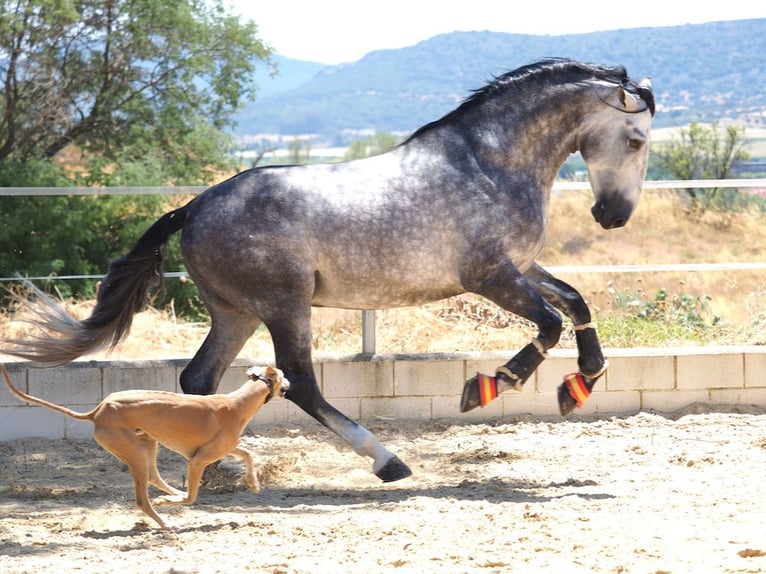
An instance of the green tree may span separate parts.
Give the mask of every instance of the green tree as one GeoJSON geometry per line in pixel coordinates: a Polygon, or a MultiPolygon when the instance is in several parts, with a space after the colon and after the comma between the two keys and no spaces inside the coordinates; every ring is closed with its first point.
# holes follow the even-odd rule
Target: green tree
{"type": "MultiPolygon", "coordinates": [[[[27,276],[96,275],[104,273],[110,259],[121,255],[146,228],[148,222],[162,212],[164,198],[152,195],[132,196],[103,195],[93,196],[57,196],[0,196],[0,277],[12,277],[16,272],[27,276]]],[[[0,163],[0,187],[18,186],[25,187],[63,187],[69,183],[62,169],[45,160],[30,160],[23,162],[8,160],[0,163]]],[[[76,281],[56,282],[56,288],[64,296],[78,294],[88,297],[94,295],[96,280],[82,279],[76,281]]]]}
{"type": "Polygon", "coordinates": [[[256,59],[269,61],[270,49],[256,37],[256,24],[236,18],[221,0],[6,0],[0,2],[0,80],[4,92],[0,102],[0,160],[52,157],[74,142],[91,155],[122,162],[151,153],[175,169],[174,177],[186,180],[222,163],[228,147],[221,145],[220,131],[228,125],[233,112],[254,92],[253,75],[256,59]]]}
{"type": "MultiPolygon", "coordinates": [[[[0,187],[22,187],[84,185],[190,185],[210,183],[220,168],[229,168],[231,143],[224,132],[240,103],[254,95],[253,71],[258,60],[271,67],[271,50],[257,38],[255,23],[240,20],[219,0],[0,0],[0,187]],[[64,171],[53,158],[73,143],[82,151],[82,170],[64,171]]],[[[153,219],[167,209],[165,196],[104,196],[0,197],[0,276],[19,274],[31,276],[102,274],[110,260],[124,254],[153,219]]],[[[55,288],[64,295],[92,296],[96,281],[56,282],[55,288]]],[[[169,296],[176,299],[179,310],[191,299],[190,284],[168,282],[169,296]]],[[[166,270],[182,269],[176,242],[168,246],[166,270]]]]}
{"type": "MultiPolygon", "coordinates": [[[[688,127],[679,129],[679,137],[658,145],[653,150],[654,159],[662,170],[671,177],[682,180],[709,179],[727,179],[735,163],[750,158],[744,147],[745,126],[728,125],[721,134],[718,124],[714,122],[708,126],[693,121],[688,127]]],[[[727,196],[723,190],[717,188],[702,190],[689,188],[686,191],[695,209],[714,207],[731,207],[733,196],[727,196]]]]}

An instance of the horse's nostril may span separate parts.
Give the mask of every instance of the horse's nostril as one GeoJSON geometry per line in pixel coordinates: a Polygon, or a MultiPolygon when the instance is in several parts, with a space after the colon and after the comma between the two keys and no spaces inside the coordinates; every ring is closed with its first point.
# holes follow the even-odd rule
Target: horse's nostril
{"type": "Polygon", "coordinates": [[[614,220],[611,222],[610,228],[617,228],[625,226],[627,223],[627,219],[623,218],[619,218],[614,220]]]}
{"type": "Polygon", "coordinates": [[[604,210],[604,205],[602,201],[599,201],[592,206],[591,211],[593,217],[594,217],[595,221],[600,223],[604,210]]]}

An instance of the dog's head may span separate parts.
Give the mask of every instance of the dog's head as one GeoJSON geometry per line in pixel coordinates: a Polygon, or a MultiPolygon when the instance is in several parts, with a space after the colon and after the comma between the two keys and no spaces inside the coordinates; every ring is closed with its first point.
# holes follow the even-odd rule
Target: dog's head
{"type": "Polygon", "coordinates": [[[246,372],[250,379],[255,380],[259,380],[265,383],[270,388],[270,392],[265,402],[267,402],[277,395],[283,398],[290,386],[290,382],[284,376],[281,370],[271,366],[262,367],[254,366],[249,368],[246,372]]]}

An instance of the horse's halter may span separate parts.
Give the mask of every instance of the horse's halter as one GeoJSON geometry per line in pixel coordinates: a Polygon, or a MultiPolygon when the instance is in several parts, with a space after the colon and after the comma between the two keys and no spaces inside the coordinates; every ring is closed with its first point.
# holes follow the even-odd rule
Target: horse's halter
{"type": "Polygon", "coordinates": [[[642,82],[637,85],[633,84],[634,90],[629,89],[628,82],[614,83],[608,83],[611,85],[622,88],[626,94],[638,97],[644,104],[643,108],[632,110],[628,110],[620,107],[610,102],[606,99],[594,88],[596,92],[596,97],[604,104],[623,113],[634,114],[641,113],[648,110],[653,117],[655,113],[654,106],[649,103],[642,93],[648,92],[651,96],[651,89],[650,84],[646,85],[642,82]]]}

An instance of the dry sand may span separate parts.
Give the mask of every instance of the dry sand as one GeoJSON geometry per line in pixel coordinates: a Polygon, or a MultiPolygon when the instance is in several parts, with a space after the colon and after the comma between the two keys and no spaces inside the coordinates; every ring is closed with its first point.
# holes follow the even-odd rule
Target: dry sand
{"type": "MultiPolygon", "coordinates": [[[[0,573],[116,572],[171,573],[252,572],[276,574],[365,572],[440,573],[766,573],[766,415],[760,413],[688,412],[672,417],[649,414],[599,420],[542,421],[524,418],[471,425],[449,422],[374,421],[369,427],[414,470],[410,479],[383,485],[371,474],[369,462],[350,452],[334,435],[315,424],[262,428],[242,439],[257,455],[263,490],[259,495],[242,488],[205,488],[195,506],[159,510],[178,531],[161,533],[135,508],[131,478],[123,465],[91,441],[28,439],[0,444],[0,573]]],[[[185,461],[163,450],[159,468],[172,484],[183,485],[185,461]]],[[[222,469],[236,476],[239,463],[227,460],[222,469]]]]}

